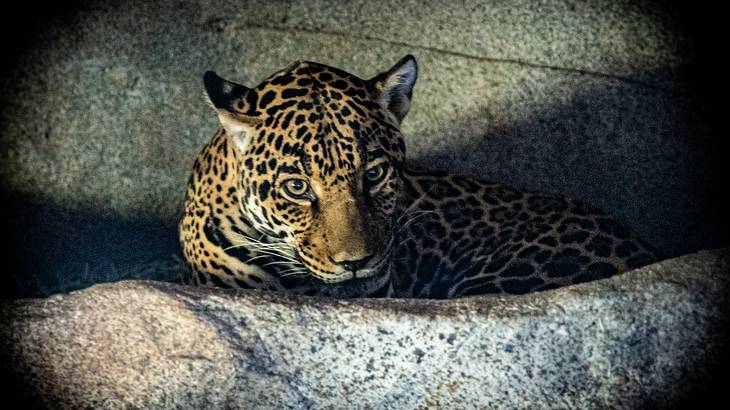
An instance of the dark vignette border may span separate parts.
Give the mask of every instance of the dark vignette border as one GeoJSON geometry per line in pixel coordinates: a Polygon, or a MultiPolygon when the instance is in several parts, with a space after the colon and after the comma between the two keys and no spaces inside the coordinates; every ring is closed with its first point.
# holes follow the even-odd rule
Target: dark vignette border
{"type": "MultiPolygon", "coordinates": [[[[45,259],[41,257],[51,244],[29,247],[42,238],[43,222],[65,217],[73,225],[77,225],[87,239],[94,243],[104,242],[112,245],[98,250],[100,257],[111,254],[121,254],[120,249],[137,245],[130,237],[162,244],[159,256],[179,253],[175,235],[175,221],[163,221],[148,219],[131,220],[90,210],[72,211],[55,207],[36,198],[31,198],[6,190],[4,182],[0,180],[0,192],[2,196],[4,239],[3,251],[5,279],[0,298],[42,296],[43,291],[21,283],[13,273],[31,269],[49,269],[41,263],[45,259]]],[[[729,129],[726,111],[727,89],[727,67],[724,63],[728,24],[721,6],[691,2],[658,0],[644,2],[671,10],[679,30],[687,34],[692,41],[695,52],[695,61],[689,71],[689,80],[704,103],[705,115],[718,135],[727,137],[729,129]]],[[[59,27],[83,24],[77,17],[77,12],[100,1],[72,2],[41,4],[31,2],[5,3],[0,11],[0,26],[4,30],[0,39],[0,55],[3,60],[0,73],[4,77],[23,70],[17,65],[22,62],[28,50],[49,45],[37,43],[37,34],[51,26],[59,27]]],[[[696,394],[678,403],[676,408],[715,408],[724,394],[723,388],[727,385],[724,378],[728,363],[726,358],[720,358],[713,369],[708,383],[698,387],[696,394]]],[[[4,352],[0,352],[3,373],[17,377],[15,382],[3,386],[13,392],[6,399],[19,395],[28,404],[33,405],[32,394],[42,394],[23,384],[4,359],[4,352]]],[[[730,202],[726,199],[727,181],[723,178],[715,181],[717,202],[730,212],[730,202]]],[[[722,158],[727,158],[728,144],[726,138],[711,141],[708,150],[723,153],[722,158]]],[[[730,175],[730,162],[712,164],[716,169],[715,175],[730,175]]],[[[730,243],[730,232],[718,240],[723,243],[730,243]]],[[[116,261],[121,267],[138,261],[116,261]]],[[[6,102],[0,89],[0,110],[6,102]]],[[[0,325],[8,318],[0,318],[0,325]]],[[[74,250],[61,248],[61,252],[74,250]]],[[[68,269],[79,269],[76,265],[68,269]]]]}

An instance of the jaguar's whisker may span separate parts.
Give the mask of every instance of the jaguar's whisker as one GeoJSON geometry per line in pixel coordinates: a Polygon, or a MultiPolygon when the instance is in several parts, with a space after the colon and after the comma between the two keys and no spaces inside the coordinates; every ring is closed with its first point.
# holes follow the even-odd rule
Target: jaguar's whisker
{"type": "Polygon", "coordinates": [[[292,272],[309,272],[309,270],[305,268],[297,267],[296,268],[292,268],[283,270],[278,272],[280,274],[284,274],[292,272]]]}
{"type": "Polygon", "coordinates": [[[437,212],[433,211],[420,211],[418,214],[409,219],[401,225],[398,231],[398,233],[402,232],[405,229],[417,219],[425,215],[432,214],[438,214],[437,212]]]}
{"type": "Polygon", "coordinates": [[[285,264],[286,265],[291,265],[292,263],[288,261],[272,261],[274,262],[269,262],[261,266],[279,265],[285,264]]]}
{"type": "Polygon", "coordinates": [[[301,264],[301,262],[297,260],[284,255],[279,254],[279,253],[261,250],[257,251],[263,255],[258,255],[251,258],[247,261],[247,262],[261,258],[272,256],[277,257],[279,257],[288,261],[288,263],[301,264]]]}
{"type": "Polygon", "coordinates": [[[400,222],[400,219],[413,210],[426,196],[433,187],[433,185],[426,190],[414,201],[404,210],[402,214],[397,220],[397,222],[400,222]]]}
{"type": "Polygon", "coordinates": [[[296,271],[283,274],[279,274],[280,277],[302,276],[304,277],[310,272],[306,270],[302,270],[304,271],[296,271]]]}

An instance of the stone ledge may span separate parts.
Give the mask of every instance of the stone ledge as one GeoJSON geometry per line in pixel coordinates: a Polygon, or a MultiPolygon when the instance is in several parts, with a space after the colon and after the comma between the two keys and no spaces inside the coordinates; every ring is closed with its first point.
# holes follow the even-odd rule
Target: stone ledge
{"type": "Polygon", "coordinates": [[[725,358],[728,304],[726,296],[730,263],[730,248],[693,254],[651,265],[610,279],[547,292],[518,296],[486,296],[448,301],[422,300],[333,300],[279,295],[265,292],[200,289],[165,283],[130,281],[94,286],[84,290],[43,299],[2,301],[0,311],[5,326],[0,327],[0,344],[7,357],[3,365],[16,376],[16,391],[43,404],[66,407],[259,408],[340,408],[348,404],[363,408],[465,407],[470,408],[642,408],[650,403],[664,409],[706,382],[708,373],[725,358]]]}

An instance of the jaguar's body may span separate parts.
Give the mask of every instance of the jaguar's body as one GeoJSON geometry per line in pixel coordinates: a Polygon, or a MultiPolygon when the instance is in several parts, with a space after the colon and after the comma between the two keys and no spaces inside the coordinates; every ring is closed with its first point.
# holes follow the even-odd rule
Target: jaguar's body
{"type": "Polygon", "coordinates": [[[525,293],[606,277],[654,261],[652,250],[618,222],[585,204],[552,195],[523,193],[505,186],[463,177],[412,169],[405,165],[405,145],[398,126],[408,110],[418,68],[410,55],[388,71],[366,81],[334,68],[310,62],[298,62],[251,89],[224,80],[209,71],[204,79],[210,101],[218,113],[222,126],[198,157],[188,185],[184,217],[180,224],[180,239],[195,284],[230,287],[255,288],[340,297],[381,296],[450,298],[483,293],[525,293]]]}

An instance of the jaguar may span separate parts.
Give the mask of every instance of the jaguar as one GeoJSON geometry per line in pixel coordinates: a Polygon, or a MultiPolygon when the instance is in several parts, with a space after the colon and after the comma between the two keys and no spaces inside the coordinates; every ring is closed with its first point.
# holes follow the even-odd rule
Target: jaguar
{"type": "Polygon", "coordinates": [[[453,298],[490,293],[524,294],[604,278],[656,261],[656,252],[625,225],[592,206],[559,195],[526,192],[482,179],[417,168],[406,163],[406,148],[400,126],[410,107],[419,69],[415,58],[409,54],[388,70],[366,80],[336,68],[301,60],[265,79],[254,89],[226,80],[209,70],[202,76],[208,102],[217,114],[220,127],[196,159],[187,187],[179,234],[192,285],[254,289],[343,298],[360,297],[453,298]]]}

